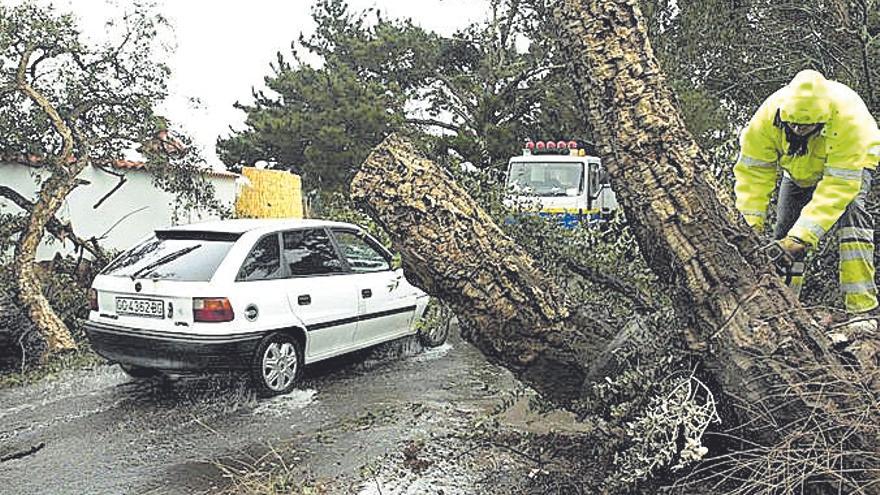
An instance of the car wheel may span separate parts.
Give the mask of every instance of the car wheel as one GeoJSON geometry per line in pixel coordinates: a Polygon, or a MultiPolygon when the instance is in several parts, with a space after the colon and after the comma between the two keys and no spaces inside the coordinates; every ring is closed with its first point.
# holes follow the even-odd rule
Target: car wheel
{"type": "Polygon", "coordinates": [[[423,347],[430,348],[435,348],[444,344],[449,336],[450,332],[453,315],[451,311],[445,305],[432,298],[419,325],[419,329],[417,333],[419,341],[423,347]]]}
{"type": "Polygon", "coordinates": [[[143,379],[147,378],[151,378],[160,375],[159,371],[154,369],[126,364],[120,363],[120,368],[128,375],[133,378],[143,379]]]}
{"type": "Polygon", "coordinates": [[[303,351],[299,342],[290,335],[282,332],[276,332],[265,337],[259,344],[253,357],[250,372],[252,381],[258,394],[263,397],[269,397],[289,393],[297,385],[303,365],[303,351]]]}

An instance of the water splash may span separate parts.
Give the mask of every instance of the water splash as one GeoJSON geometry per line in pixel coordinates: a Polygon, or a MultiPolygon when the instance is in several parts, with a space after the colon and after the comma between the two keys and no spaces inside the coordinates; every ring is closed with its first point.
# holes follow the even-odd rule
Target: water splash
{"type": "Polygon", "coordinates": [[[434,360],[439,359],[447,355],[454,347],[448,342],[435,348],[427,348],[421,353],[407,358],[408,361],[417,362],[431,361],[434,360]]]}
{"type": "Polygon", "coordinates": [[[369,371],[379,366],[405,358],[409,358],[418,355],[423,351],[423,347],[415,336],[408,336],[380,344],[368,350],[366,357],[360,362],[354,368],[360,371],[369,371]]]}

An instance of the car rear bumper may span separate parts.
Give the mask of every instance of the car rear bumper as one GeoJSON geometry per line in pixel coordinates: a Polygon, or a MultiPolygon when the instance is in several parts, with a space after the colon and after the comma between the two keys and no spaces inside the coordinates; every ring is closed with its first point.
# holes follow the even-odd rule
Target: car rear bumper
{"type": "Polygon", "coordinates": [[[210,336],[150,331],[88,321],[83,324],[93,350],[110,361],[137,366],[169,371],[189,371],[245,369],[250,365],[253,354],[263,334],[247,334],[210,336]]]}

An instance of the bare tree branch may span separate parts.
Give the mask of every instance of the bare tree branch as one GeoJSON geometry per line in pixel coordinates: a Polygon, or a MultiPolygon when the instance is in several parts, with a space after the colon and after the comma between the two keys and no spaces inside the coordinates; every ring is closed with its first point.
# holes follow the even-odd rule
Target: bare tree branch
{"type": "Polygon", "coordinates": [[[445,89],[445,93],[457,101],[460,106],[468,110],[467,113],[454,105],[451,105],[449,109],[458,117],[462,119],[467,125],[473,129],[476,129],[476,124],[470,116],[474,114],[474,110],[468,102],[466,97],[458,93],[459,88],[450,80],[442,74],[434,75],[441,84],[441,92],[445,89]]]}
{"type": "Polygon", "coordinates": [[[437,120],[433,119],[407,118],[405,122],[409,124],[430,126],[443,128],[457,133],[462,133],[462,129],[458,126],[437,120]]]}
{"type": "Polygon", "coordinates": [[[136,214],[149,208],[149,206],[144,206],[128,213],[123,216],[112,225],[104,232],[95,239],[98,240],[102,240],[106,238],[109,233],[125,220],[131,216],[136,214]]]}
{"type": "Polygon", "coordinates": [[[114,60],[118,57],[125,45],[130,41],[133,34],[131,30],[127,30],[125,35],[119,45],[116,46],[115,49],[109,51],[106,56],[94,60],[90,62],[84,62],[80,54],[73,52],[70,54],[75,62],[82,70],[87,72],[92,70],[95,67],[114,60]]]}
{"type": "Polygon", "coordinates": [[[31,75],[31,79],[33,80],[37,79],[36,70],[39,64],[50,57],[50,53],[47,49],[43,49],[43,53],[38,57],[30,64],[30,68],[29,70],[31,75]]]}
{"type": "Polygon", "coordinates": [[[48,115],[56,131],[61,135],[63,142],[62,151],[58,158],[58,165],[66,168],[66,161],[72,156],[74,143],[73,133],[71,129],[45,95],[40,92],[29,84],[26,79],[26,74],[28,62],[35,48],[32,44],[25,49],[19,64],[16,79],[18,89],[24,93],[29,98],[48,115]]]}
{"type": "Polygon", "coordinates": [[[119,178],[119,180],[115,186],[108,192],[103,196],[93,205],[93,209],[99,208],[103,202],[107,200],[110,197],[124,185],[128,181],[124,174],[118,174],[107,170],[103,167],[98,167],[103,171],[119,178]]]}
{"type": "Polygon", "coordinates": [[[629,299],[638,305],[642,309],[649,311],[656,311],[659,307],[657,303],[652,300],[650,296],[640,289],[610,274],[606,273],[601,270],[577,263],[570,260],[567,264],[568,268],[579,275],[595,283],[611,289],[629,299]]]}
{"type": "Polygon", "coordinates": [[[36,47],[32,45],[28,45],[21,54],[21,58],[18,65],[16,73],[16,87],[19,87],[25,83],[26,79],[25,80],[28,65],[31,56],[36,47]]]}
{"type": "Polygon", "coordinates": [[[533,77],[545,72],[552,72],[552,71],[564,69],[566,66],[562,64],[552,64],[554,65],[539,66],[523,72],[509,83],[505,87],[499,94],[501,97],[505,97],[510,93],[518,88],[520,84],[527,81],[533,77]]]}
{"type": "Polygon", "coordinates": [[[507,21],[501,29],[499,33],[500,37],[500,52],[503,58],[504,50],[507,46],[510,35],[513,30],[513,26],[515,21],[519,15],[520,11],[520,0],[511,0],[508,9],[507,21]]]}

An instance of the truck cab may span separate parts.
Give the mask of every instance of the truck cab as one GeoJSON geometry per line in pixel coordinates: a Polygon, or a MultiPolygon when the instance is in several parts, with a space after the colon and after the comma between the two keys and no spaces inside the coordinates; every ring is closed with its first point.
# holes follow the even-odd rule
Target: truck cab
{"type": "Polygon", "coordinates": [[[606,172],[599,158],[587,152],[588,146],[575,141],[545,142],[527,141],[522,155],[512,157],[508,163],[506,178],[506,201],[509,207],[516,204],[536,210],[543,216],[557,220],[566,227],[591,224],[605,220],[616,212],[618,205],[606,172]]]}

